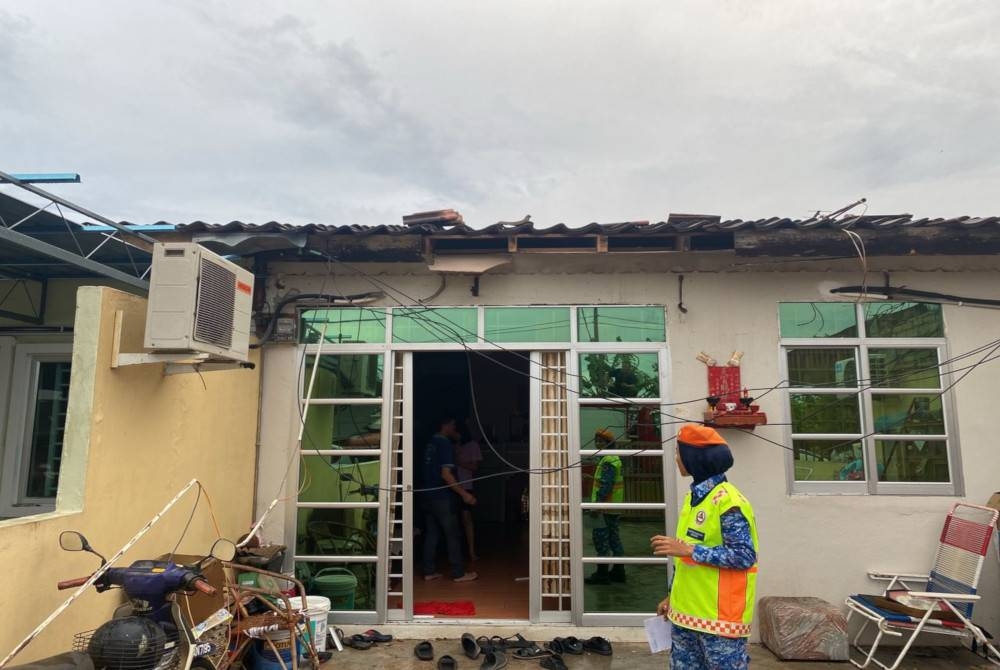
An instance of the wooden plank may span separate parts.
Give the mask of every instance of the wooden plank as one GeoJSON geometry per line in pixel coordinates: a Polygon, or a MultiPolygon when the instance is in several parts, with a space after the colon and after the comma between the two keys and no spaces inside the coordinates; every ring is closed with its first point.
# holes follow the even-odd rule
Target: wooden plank
{"type": "MultiPolygon", "coordinates": [[[[910,227],[898,227],[882,230],[857,229],[852,231],[861,236],[867,256],[962,255],[988,255],[1000,253],[1000,228],[992,224],[976,228],[957,228],[952,226],[910,227]]],[[[811,230],[789,229],[763,230],[738,230],[735,235],[735,250],[737,256],[759,257],[764,256],[795,257],[852,257],[858,255],[849,236],[841,230],[811,230]]]]}

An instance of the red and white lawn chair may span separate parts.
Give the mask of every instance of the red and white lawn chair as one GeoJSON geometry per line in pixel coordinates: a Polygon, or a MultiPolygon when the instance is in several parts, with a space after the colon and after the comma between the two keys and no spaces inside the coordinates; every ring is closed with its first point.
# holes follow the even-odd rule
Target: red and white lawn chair
{"type": "Polygon", "coordinates": [[[862,661],[850,658],[855,667],[864,668],[873,662],[886,670],[897,669],[920,632],[962,637],[970,641],[974,650],[980,649],[993,664],[1000,665],[1000,652],[971,620],[973,605],[981,599],[976,590],[999,513],[991,508],[957,502],[951,508],[942,531],[933,569],[929,575],[882,573],[868,573],[871,579],[889,582],[881,596],[855,595],[847,598],[848,622],[855,613],[866,619],[851,645],[864,656],[862,661]],[[884,636],[907,638],[893,664],[888,666],[874,657],[884,636]],[[870,648],[866,650],[860,644],[861,637],[873,623],[879,630],[870,648]]]}

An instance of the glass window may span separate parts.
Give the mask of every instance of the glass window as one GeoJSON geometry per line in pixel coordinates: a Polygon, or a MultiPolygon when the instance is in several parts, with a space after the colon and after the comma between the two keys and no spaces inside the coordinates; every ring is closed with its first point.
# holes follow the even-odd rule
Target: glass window
{"type": "Polygon", "coordinates": [[[299,502],[309,503],[314,502],[378,502],[380,475],[380,463],[377,458],[371,457],[315,455],[304,449],[299,471],[299,502]]]}
{"type": "Polygon", "coordinates": [[[887,302],[885,303],[868,303],[864,305],[865,328],[867,337],[888,338],[892,337],[907,338],[939,338],[945,336],[941,306],[936,304],[922,303],[907,303],[887,302]]]}
{"type": "Polygon", "coordinates": [[[665,315],[663,307],[632,307],[608,306],[606,307],[577,307],[578,321],[578,340],[583,342],[665,342],[665,315]]]}
{"type": "Polygon", "coordinates": [[[54,498],[57,494],[61,454],[64,440],[65,420],[67,414],[71,363],[62,361],[43,361],[38,363],[37,379],[27,475],[24,495],[28,498],[54,498]]]}
{"type": "Polygon", "coordinates": [[[806,433],[847,434],[861,432],[861,424],[858,394],[805,394],[795,393],[790,395],[792,422],[792,432],[798,434],[806,433]]]}
{"type": "Polygon", "coordinates": [[[869,365],[871,373],[871,385],[878,387],[903,388],[940,388],[940,379],[937,349],[913,348],[869,348],[869,365]]]}
{"type": "Polygon", "coordinates": [[[654,456],[621,456],[609,454],[600,454],[581,458],[582,492],[582,503],[648,503],[658,505],[661,525],[663,520],[662,506],[665,499],[663,484],[663,457],[661,452],[654,456]]]}
{"type": "Polygon", "coordinates": [[[372,308],[351,308],[305,309],[300,316],[299,341],[303,343],[318,343],[326,327],[325,343],[385,343],[385,310],[372,308]]]}
{"type": "Polygon", "coordinates": [[[311,556],[373,556],[377,554],[376,534],[378,510],[373,508],[341,509],[316,509],[300,508],[298,514],[297,554],[311,556]]]}
{"type": "Polygon", "coordinates": [[[946,441],[897,439],[899,440],[876,440],[876,451],[880,480],[890,482],[948,482],[950,478],[946,441]]]}
{"type": "Polygon", "coordinates": [[[850,348],[788,348],[787,354],[789,385],[793,387],[811,387],[815,388],[836,387],[856,387],[858,377],[856,359],[856,348],[850,348]]]}
{"type": "Polygon", "coordinates": [[[570,309],[566,307],[486,307],[485,311],[485,339],[495,342],[568,342],[570,338],[570,309]]]}
{"type": "Polygon", "coordinates": [[[611,513],[606,510],[583,510],[582,517],[583,557],[597,557],[601,556],[614,557],[614,551],[619,551],[619,556],[642,558],[651,557],[650,542],[651,536],[665,533],[665,520],[662,505],[660,509],[638,510],[628,510],[617,513],[611,513]],[[620,547],[615,543],[620,541],[620,547]]]}
{"type": "Polygon", "coordinates": [[[331,611],[357,610],[375,610],[375,563],[336,563],[301,561],[295,561],[295,572],[298,579],[307,587],[308,593],[328,597],[331,601],[331,611]],[[354,591],[349,590],[352,584],[356,585],[354,591]]]}
{"type": "MultiPolygon", "coordinates": [[[[901,487],[881,487],[881,483],[952,483],[950,467],[954,446],[947,433],[945,410],[949,398],[942,396],[941,356],[944,329],[940,305],[886,302],[882,303],[796,303],[779,305],[783,337],[814,337],[815,346],[784,345],[790,389],[787,394],[793,439],[791,463],[794,482],[828,483],[824,486],[792,486],[794,492],[899,493],[901,487]],[[831,339],[824,342],[821,337],[855,337],[854,346],[846,347],[831,339]],[[843,487],[837,482],[862,481],[866,486],[843,487]],[[803,320],[810,314],[817,319],[809,325],[803,320]],[[888,347],[884,338],[895,338],[888,347]],[[866,476],[866,468],[878,477],[866,476]]],[[[920,489],[908,486],[905,493],[958,494],[954,487],[930,486],[920,489]]]]}
{"type": "Polygon", "coordinates": [[[339,405],[311,404],[306,419],[306,429],[304,433],[302,446],[303,450],[354,449],[379,449],[381,442],[381,405],[339,405]]]}
{"type": "Polygon", "coordinates": [[[400,343],[465,343],[477,341],[478,318],[478,308],[397,308],[393,310],[393,341],[400,343]]]}
{"type": "MultiPolygon", "coordinates": [[[[324,354],[319,357],[319,364],[313,385],[311,398],[316,399],[341,398],[382,398],[383,365],[383,357],[379,354],[344,354],[330,355],[324,354]]],[[[317,356],[307,355],[305,362],[303,393],[307,392],[317,356]]]]}
{"type": "MultiPolygon", "coordinates": [[[[666,594],[667,586],[667,564],[623,564],[620,577],[610,584],[584,584],[584,610],[589,613],[646,613],[655,612],[657,605],[666,594]]],[[[599,565],[583,564],[587,577],[600,572],[599,565]]],[[[648,551],[649,537],[643,539],[648,551]]]]}
{"type": "Polygon", "coordinates": [[[866,479],[863,450],[860,441],[826,440],[793,440],[793,448],[795,477],[796,481],[857,481],[866,479]]]}
{"type": "Polygon", "coordinates": [[[878,394],[873,396],[872,401],[876,433],[900,434],[944,435],[945,429],[942,404],[940,394],[935,396],[910,394],[878,394]]]}
{"type": "Polygon", "coordinates": [[[782,338],[831,338],[858,337],[856,307],[854,303],[779,303],[780,333],[782,338]]]}
{"type": "Polygon", "coordinates": [[[596,431],[605,430],[615,436],[615,444],[609,448],[630,450],[647,449],[662,449],[659,406],[653,405],[638,406],[634,405],[616,405],[598,406],[588,405],[580,407],[580,446],[582,450],[603,448],[595,443],[596,431]]]}
{"type": "Polygon", "coordinates": [[[597,353],[580,355],[580,389],[582,398],[650,398],[659,397],[659,381],[658,358],[656,353],[597,353]]]}

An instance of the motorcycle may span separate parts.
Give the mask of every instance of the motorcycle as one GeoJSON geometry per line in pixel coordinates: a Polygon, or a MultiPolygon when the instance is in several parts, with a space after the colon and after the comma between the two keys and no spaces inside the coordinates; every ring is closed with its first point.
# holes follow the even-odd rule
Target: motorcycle
{"type": "MultiPolygon", "coordinates": [[[[116,610],[112,618],[93,631],[77,634],[74,638],[73,652],[19,667],[15,670],[53,669],[65,667],[77,670],[179,670],[189,670],[194,667],[209,670],[219,667],[228,650],[228,627],[223,625],[231,616],[218,589],[210,583],[204,571],[214,560],[231,561],[237,550],[232,542],[220,539],[214,543],[208,556],[187,566],[170,560],[137,560],[127,567],[108,567],[93,584],[99,594],[118,587],[126,593],[127,602],[116,610]]],[[[106,559],[91,546],[85,536],[75,531],[63,531],[59,539],[62,550],[87,552],[99,557],[101,570],[105,568],[106,559]]],[[[91,575],[58,582],[59,590],[81,587],[91,579],[91,575]]]]}

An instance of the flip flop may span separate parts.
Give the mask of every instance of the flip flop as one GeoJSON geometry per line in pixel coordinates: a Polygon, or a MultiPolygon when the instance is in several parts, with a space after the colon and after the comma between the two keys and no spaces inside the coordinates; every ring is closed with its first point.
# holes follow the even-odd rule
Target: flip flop
{"type": "Polygon", "coordinates": [[[562,638],[555,638],[551,641],[544,644],[545,648],[551,651],[552,653],[560,655],[567,652],[566,651],[562,638]]]}
{"type": "Polygon", "coordinates": [[[347,646],[360,650],[366,650],[372,647],[374,643],[363,635],[359,634],[355,634],[346,639],[342,639],[342,642],[347,646]]]}
{"type": "Polygon", "coordinates": [[[528,647],[522,647],[514,648],[512,654],[515,658],[522,659],[534,659],[541,658],[552,655],[552,651],[546,650],[534,645],[528,647]]]}
{"type": "Polygon", "coordinates": [[[367,639],[372,642],[381,643],[389,642],[393,640],[393,635],[383,634],[378,631],[373,629],[370,629],[361,634],[367,639]]]}
{"type": "Polygon", "coordinates": [[[438,661],[437,666],[437,670],[457,670],[457,663],[454,658],[449,655],[443,655],[438,661]]]}
{"type": "Polygon", "coordinates": [[[478,658],[482,650],[476,639],[469,633],[464,633],[461,638],[461,642],[463,650],[466,656],[472,659],[478,658]]]}
{"type": "Polygon", "coordinates": [[[534,642],[526,639],[519,633],[506,638],[495,636],[490,640],[499,640],[499,646],[506,648],[521,648],[537,646],[534,642]]]}
{"type": "Polygon", "coordinates": [[[432,661],[434,657],[433,645],[428,641],[425,640],[417,644],[414,649],[414,654],[419,660],[428,661],[432,661]]]}
{"type": "Polygon", "coordinates": [[[570,654],[579,655],[584,653],[583,643],[575,637],[570,636],[565,638],[561,637],[556,638],[547,646],[555,652],[561,654],[570,654]]]}
{"type": "Polygon", "coordinates": [[[497,651],[490,651],[485,656],[482,665],[480,666],[480,670],[499,670],[499,669],[507,666],[507,659],[504,653],[497,651]]]}
{"type": "Polygon", "coordinates": [[[583,650],[601,655],[609,656],[612,655],[612,649],[611,644],[606,638],[594,636],[583,642],[583,650]]]}
{"type": "Polygon", "coordinates": [[[544,659],[540,662],[540,666],[549,670],[569,670],[561,655],[555,654],[544,659]]]}
{"type": "Polygon", "coordinates": [[[484,636],[480,636],[475,639],[476,644],[479,646],[481,653],[485,654],[486,653],[499,650],[499,648],[495,646],[491,638],[484,636]]]}

